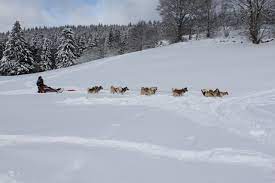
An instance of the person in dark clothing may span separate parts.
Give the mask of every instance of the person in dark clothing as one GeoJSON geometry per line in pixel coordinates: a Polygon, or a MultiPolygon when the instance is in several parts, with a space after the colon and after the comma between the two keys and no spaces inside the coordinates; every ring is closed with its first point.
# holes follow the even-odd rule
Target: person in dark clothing
{"type": "Polygon", "coordinates": [[[56,92],[56,93],[61,91],[61,88],[57,89],[52,88],[44,84],[44,80],[43,80],[42,76],[39,76],[36,84],[37,84],[38,89],[38,93],[43,93],[56,92]]]}

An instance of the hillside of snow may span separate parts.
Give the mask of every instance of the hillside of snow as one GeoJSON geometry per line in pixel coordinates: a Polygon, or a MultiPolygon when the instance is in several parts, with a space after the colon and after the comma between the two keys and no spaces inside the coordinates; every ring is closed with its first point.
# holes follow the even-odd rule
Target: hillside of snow
{"type": "Polygon", "coordinates": [[[177,44],[116,57],[108,58],[63,69],[37,74],[12,77],[0,77],[0,183],[92,183],[168,183],[275,183],[275,43],[258,45],[236,42],[221,42],[217,40],[204,40],[177,44]],[[36,81],[39,75],[43,76],[46,84],[53,87],[78,90],[59,94],[37,94],[36,81]],[[204,88],[218,88],[229,92],[229,96],[222,98],[204,98],[200,91],[204,88]],[[156,96],[139,96],[140,90],[143,86],[156,86],[160,89],[156,96]],[[110,85],[119,86],[127,86],[131,90],[123,96],[110,94],[110,85]],[[188,87],[189,91],[185,96],[177,98],[171,96],[171,89],[188,87]],[[87,86],[103,85],[104,89],[99,95],[87,95],[87,86]]]}

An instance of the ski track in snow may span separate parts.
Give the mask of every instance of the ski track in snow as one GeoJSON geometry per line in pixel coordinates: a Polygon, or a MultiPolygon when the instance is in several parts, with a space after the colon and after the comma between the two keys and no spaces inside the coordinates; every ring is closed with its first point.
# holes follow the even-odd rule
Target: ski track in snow
{"type": "Polygon", "coordinates": [[[274,137],[274,132],[275,128],[274,123],[275,114],[271,111],[265,110],[264,107],[267,106],[275,106],[275,90],[265,91],[256,93],[246,96],[242,97],[238,97],[226,100],[226,101],[221,103],[214,108],[214,110],[219,118],[224,123],[230,124],[234,123],[234,125],[240,124],[245,127],[250,127],[245,133],[249,134],[257,138],[262,141],[267,142],[271,142],[274,137]]]}
{"type": "Polygon", "coordinates": [[[236,150],[228,148],[218,149],[214,149],[202,151],[181,150],[173,149],[162,146],[152,144],[144,143],[140,143],[124,141],[110,140],[102,140],[90,138],[76,137],[59,137],[39,136],[17,135],[0,135],[0,147],[22,145],[28,145],[30,144],[39,145],[65,144],[82,146],[87,147],[93,147],[108,148],[141,153],[148,155],[174,159],[181,161],[192,162],[215,163],[242,165],[251,166],[251,167],[274,168],[275,159],[272,157],[261,153],[245,151],[246,150],[236,150]]]}
{"type": "Polygon", "coordinates": [[[86,97],[70,98],[70,97],[63,101],[57,102],[66,105],[104,105],[127,106],[145,106],[175,112],[175,113],[202,125],[213,126],[218,126],[226,129],[238,135],[256,139],[261,142],[268,143],[275,143],[273,142],[275,127],[274,122],[275,114],[262,108],[269,105],[275,105],[275,90],[270,90],[268,91],[258,92],[246,96],[218,98],[205,98],[198,92],[188,92],[185,96],[177,98],[171,96],[167,93],[162,91],[161,93],[155,96],[147,97],[149,96],[140,96],[137,94],[129,94],[124,96],[107,94],[107,91],[98,95],[89,95],[86,97]]]}

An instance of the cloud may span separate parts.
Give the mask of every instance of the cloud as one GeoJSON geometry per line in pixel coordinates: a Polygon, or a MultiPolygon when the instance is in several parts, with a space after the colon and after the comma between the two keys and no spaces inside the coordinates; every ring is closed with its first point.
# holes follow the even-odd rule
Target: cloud
{"type": "Polygon", "coordinates": [[[50,20],[46,13],[43,9],[39,9],[39,2],[34,0],[29,0],[23,3],[19,0],[1,0],[0,5],[0,31],[4,31],[9,30],[13,23],[17,20],[19,20],[24,24],[29,26],[40,25],[47,23],[49,23],[46,21],[50,20]]]}
{"type": "Polygon", "coordinates": [[[130,22],[136,22],[140,20],[154,20],[159,19],[158,13],[156,9],[159,0],[23,0],[24,4],[21,0],[0,0],[0,31],[9,31],[13,23],[18,19],[24,27],[45,26],[54,26],[70,24],[79,25],[85,25],[102,23],[107,24],[127,24],[130,22]]]}
{"type": "Polygon", "coordinates": [[[109,23],[114,23],[123,24],[131,22],[136,22],[140,20],[158,19],[158,14],[156,11],[158,0],[107,0],[103,0],[98,3],[99,5],[100,10],[97,16],[99,20],[104,23],[111,24],[109,23]]]}

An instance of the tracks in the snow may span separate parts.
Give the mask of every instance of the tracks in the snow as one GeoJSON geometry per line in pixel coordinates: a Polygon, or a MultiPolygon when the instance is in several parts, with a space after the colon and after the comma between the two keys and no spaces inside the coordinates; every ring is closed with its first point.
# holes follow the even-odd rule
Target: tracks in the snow
{"type": "Polygon", "coordinates": [[[217,116],[224,125],[229,127],[231,126],[235,126],[236,131],[238,130],[240,134],[244,134],[252,136],[264,142],[273,143],[275,135],[274,131],[275,127],[274,121],[275,117],[273,111],[266,110],[266,107],[271,107],[275,106],[275,90],[269,90],[267,91],[259,92],[249,95],[242,97],[237,97],[225,100],[225,101],[215,106],[215,111],[217,116]]]}
{"type": "Polygon", "coordinates": [[[267,91],[259,92],[250,95],[238,97],[214,98],[206,98],[201,96],[197,93],[192,92],[183,97],[179,98],[172,97],[167,94],[160,94],[156,96],[146,97],[135,95],[117,96],[106,94],[91,96],[88,98],[83,97],[75,98],[69,98],[59,103],[70,105],[104,105],[127,106],[145,106],[154,108],[158,108],[162,110],[171,111],[183,116],[191,121],[204,125],[211,126],[217,126],[228,130],[239,135],[259,140],[266,143],[274,143],[273,140],[275,136],[275,126],[274,122],[275,116],[272,112],[265,109],[266,106],[275,106],[275,90],[271,90],[267,91]]]}
{"type": "Polygon", "coordinates": [[[244,165],[253,167],[272,168],[274,164],[275,160],[273,157],[265,155],[261,153],[230,149],[214,149],[202,151],[184,150],[180,150],[152,144],[123,141],[113,140],[103,140],[90,138],[76,137],[58,137],[40,136],[18,135],[0,135],[0,149],[7,146],[26,145],[46,145],[63,144],[81,146],[89,148],[97,147],[101,148],[105,148],[121,150],[125,151],[142,153],[146,155],[152,156],[156,156],[165,158],[169,158],[181,161],[191,162],[212,163],[216,163],[238,165],[244,165]]]}

